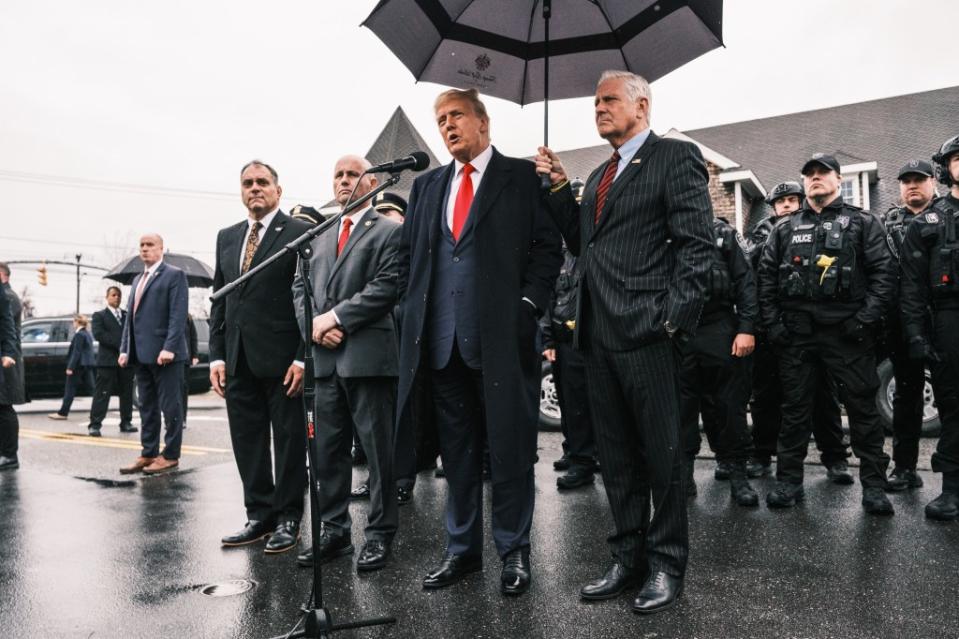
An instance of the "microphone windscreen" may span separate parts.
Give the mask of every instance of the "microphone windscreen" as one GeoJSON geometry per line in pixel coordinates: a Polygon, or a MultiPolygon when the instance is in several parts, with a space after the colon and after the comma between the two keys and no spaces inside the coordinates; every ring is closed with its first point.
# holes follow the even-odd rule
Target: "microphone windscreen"
{"type": "Polygon", "coordinates": [[[412,168],[413,171],[422,171],[430,165],[430,160],[428,155],[422,151],[415,151],[410,154],[410,157],[414,159],[415,163],[412,168]]]}

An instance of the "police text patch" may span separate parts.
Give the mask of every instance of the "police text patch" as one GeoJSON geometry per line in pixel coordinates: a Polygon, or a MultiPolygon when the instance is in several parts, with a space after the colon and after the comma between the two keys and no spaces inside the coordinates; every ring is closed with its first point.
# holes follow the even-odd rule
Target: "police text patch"
{"type": "Polygon", "coordinates": [[[813,233],[794,233],[791,239],[791,244],[804,243],[811,243],[813,240],[813,233]]]}

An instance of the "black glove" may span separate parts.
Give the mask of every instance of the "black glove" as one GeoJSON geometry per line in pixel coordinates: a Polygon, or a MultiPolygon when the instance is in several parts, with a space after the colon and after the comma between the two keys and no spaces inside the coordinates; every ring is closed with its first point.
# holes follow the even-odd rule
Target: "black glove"
{"type": "Polygon", "coordinates": [[[779,346],[788,346],[791,341],[791,336],[788,330],[782,323],[776,323],[768,330],[767,337],[770,343],[779,346]]]}
{"type": "Polygon", "coordinates": [[[869,336],[871,327],[863,323],[854,317],[852,317],[843,322],[840,327],[840,334],[848,340],[856,342],[861,342],[869,336]]]}
{"type": "Polygon", "coordinates": [[[910,339],[908,346],[908,354],[910,359],[921,361],[926,361],[937,362],[941,361],[940,356],[936,353],[927,339],[922,336],[917,336],[910,339]]]}

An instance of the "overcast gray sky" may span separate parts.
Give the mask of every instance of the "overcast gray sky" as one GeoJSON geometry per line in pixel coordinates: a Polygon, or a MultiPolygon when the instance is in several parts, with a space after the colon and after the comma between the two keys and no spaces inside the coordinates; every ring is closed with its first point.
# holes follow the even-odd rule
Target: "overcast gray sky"
{"type": "MultiPolygon", "coordinates": [[[[134,251],[137,235],[150,229],[165,235],[168,250],[192,253],[212,264],[216,230],[244,218],[238,192],[238,167],[254,156],[270,162],[279,170],[287,210],[297,203],[319,204],[329,199],[332,166],[340,154],[365,152],[399,103],[442,161],[448,159],[432,120],[431,104],[440,87],[418,83],[371,32],[358,26],[375,4],[374,0],[331,1],[169,0],[158,4],[111,0],[20,0],[0,3],[0,55],[5,62],[0,89],[0,183],[2,187],[0,259],[71,259],[79,251],[87,262],[107,266],[134,251]]],[[[707,54],[653,84],[655,130],[688,129],[959,85],[959,69],[948,57],[959,19],[959,2],[949,0],[725,0],[724,48],[707,54]]],[[[532,154],[541,137],[542,105],[523,107],[489,98],[494,145],[509,155],[532,154]]],[[[551,146],[560,150],[601,143],[593,129],[590,97],[551,104],[551,146]]],[[[73,311],[73,275],[51,268],[51,286],[40,288],[32,268],[14,268],[14,286],[28,285],[40,315],[73,311]]],[[[81,310],[94,311],[105,284],[96,276],[84,277],[81,310]]]]}

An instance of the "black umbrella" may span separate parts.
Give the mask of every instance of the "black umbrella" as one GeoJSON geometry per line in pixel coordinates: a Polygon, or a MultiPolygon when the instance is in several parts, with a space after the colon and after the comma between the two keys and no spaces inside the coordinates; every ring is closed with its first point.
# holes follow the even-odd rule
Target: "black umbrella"
{"type": "MultiPolygon", "coordinates": [[[[210,266],[196,258],[189,255],[173,253],[164,253],[163,261],[184,271],[187,276],[189,287],[204,288],[212,286],[213,280],[213,271],[210,266]]],[[[144,271],[144,265],[139,256],[135,255],[122,261],[113,267],[103,277],[108,278],[123,284],[131,284],[135,277],[144,271]]]]}
{"type": "MultiPolygon", "coordinates": [[[[602,71],[612,69],[633,71],[651,82],[722,44],[722,0],[381,0],[362,24],[372,30],[412,73],[417,80],[465,88],[474,87],[486,94],[524,105],[549,99],[591,96],[602,71]]],[[[548,127],[543,140],[548,144],[548,127]]]]}

